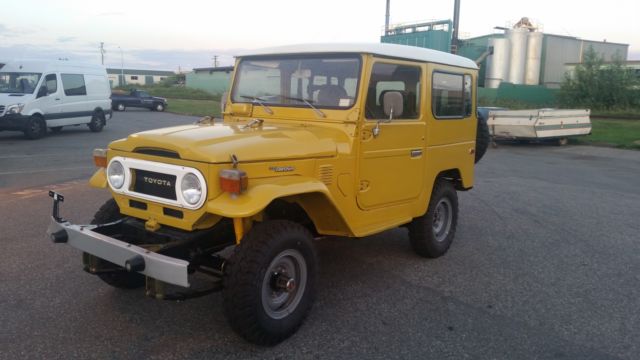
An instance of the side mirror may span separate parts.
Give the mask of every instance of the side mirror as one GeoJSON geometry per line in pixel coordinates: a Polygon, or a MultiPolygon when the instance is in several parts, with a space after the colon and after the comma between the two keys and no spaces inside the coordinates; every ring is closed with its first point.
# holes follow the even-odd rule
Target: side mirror
{"type": "Polygon", "coordinates": [[[39,89],[36,98],[38,98],[43,97],[48,95],[48,90],[47,86],[43,84],[39,89]]]}
{"type": "Polygon", "coordinates": [[[372,129],[372,133],[374,138],[380,135],[380,122],[391,122],[395,118],[401,117],[403,115],[403,111],[404,101],[402,93],[398,91],[388,91],[383,94],[382,103],[385,115],[388,116],[388,119],[381,119],[377,121],[376,126],[372,129]]]}

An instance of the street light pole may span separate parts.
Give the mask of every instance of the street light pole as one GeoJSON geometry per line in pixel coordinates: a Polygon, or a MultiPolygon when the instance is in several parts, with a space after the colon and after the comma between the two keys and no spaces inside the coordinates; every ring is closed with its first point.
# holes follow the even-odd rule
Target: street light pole
{"type": "Polygon", "coordinates": [[[121,53],[121,79],[122,83],[121,86],[127,85],[126,84],[126,83],[124,75],[124,68],[123,51],[122,49],[119,45],[118,47],[121,53]]]}

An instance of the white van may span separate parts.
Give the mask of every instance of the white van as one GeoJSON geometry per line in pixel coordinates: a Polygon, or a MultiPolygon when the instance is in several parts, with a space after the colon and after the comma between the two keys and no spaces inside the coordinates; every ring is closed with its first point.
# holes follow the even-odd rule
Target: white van
{"type": "Polygon", "coordinates": [[[111,118],[111,91],[105,67],[98,65],[75,63],[67,61],[18,60],[7,62],[0,70],[0,130],[10,130],[23,131],[28,139],[37,139],[47,134],[47,128],[57,133],[65,126],[86,124],[92,132],[99,132],[106,124],[106,120],[111,118]]]}

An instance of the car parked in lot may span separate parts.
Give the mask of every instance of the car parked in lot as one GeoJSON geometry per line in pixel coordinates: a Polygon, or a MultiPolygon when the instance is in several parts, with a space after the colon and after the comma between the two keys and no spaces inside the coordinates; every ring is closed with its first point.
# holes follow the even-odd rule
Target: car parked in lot
{"type": "Polygon", "coordinates": [[[128,94],[113,93],[111,96],[113,110],[123,111],[128,107],[146,108],[155,111],[164,111],[167,106],[167,100],[164,98],[151,96],[148,92],[134,89],[128,94]]]}
{"type": "Polygon", "coordinates": [[[475,63],[467,58],[424,48],[387,44],[319,44],[260,50],[238,57],[231,89],[223,109],[223,124],[206,117],[197,123],[138,133],[111,143],[108,149],[95,149],[93,158],[99,168],[90,181],[91,186],[108,190],[112,197],[98,210],[91,225],[75,225],[59,217],[58,208],[64,197],[53,192],[54,210],[48,233],[55,243],[66,243],[83,251],[84,268],[111,286],[122,288],[146,287],[147,296],[176,299],[222,290],[224,312],[232,328],[250,342],[275,345],[295,332],[310,311],[319,282],[314,238],[331,235],[360,238],[400,226],[408,227],[408,239],[416,254],[432,259],[445,255],[454,240],[458,218],[458,192],[471,190],[474,184],[474,163],[478,161],[476,91],[478,69],[475,63]],[[195,273],[210,278],[210,288],[193,288],[200,283],[192,281],[195,273]]]}
{"type": "Polygon", "coordinates": [[[48,127],[54,132],[58,132],[65,126],[86,124],[94,132],[100,132],[111,117],[111,101],[109,97],[110,89],[106,71],[104,66],[66,61],[16,60],[5,63],[0,72],[0,130],[22,131],[28,139],[37,139],[45,135],[48,127]]]}

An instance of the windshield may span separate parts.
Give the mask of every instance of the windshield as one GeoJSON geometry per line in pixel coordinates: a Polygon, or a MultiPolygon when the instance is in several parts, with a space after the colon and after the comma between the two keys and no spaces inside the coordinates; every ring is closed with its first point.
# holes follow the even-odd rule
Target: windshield
{"type": "Polygon", "coordinates": [[[27,73],[5,72],[0,72],[0,93],[11,93],[30,94],[34,92],[42,73],[27,73]]]}
{"type": "Polygon", "coordinates": [[[351,107],[356,100],[360,71],[360,57],[356,55],[341,55],[337,56],[319,55],[310,55],[302,57],[279,57],[252,59],[243,59],[238,66],[232,97],[233,102],[246,102],[264,105],[307,107],[328,108],[346,109],[351,107]]]}

